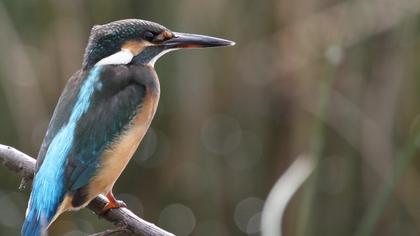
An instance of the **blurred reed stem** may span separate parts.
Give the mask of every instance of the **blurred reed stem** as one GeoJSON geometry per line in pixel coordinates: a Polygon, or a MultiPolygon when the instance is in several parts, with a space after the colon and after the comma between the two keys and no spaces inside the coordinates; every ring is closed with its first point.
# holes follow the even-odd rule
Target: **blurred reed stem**
{"type": "Polygon", "coordinates": [[[406,170],[409,164],[415,156],[418,147],[417,146],[420,142],[420,125],[418,122],[416,130],[408,142],[400,153],[395,161],[394,168],[390,174],[390,175],[381,188],[372,204],[368,209],[364,217],[362,218],[360,226],[356,232],[355,236],[367,236],[372,235],[375,226],[378,220],[384,211],[389,200],[394,191],[399,180],[402,175],[406,170]]]}
{"type": "Polygon", "coordinates": [[[333,83],[336,80],[335,71],[336,66],[331,63],[325,63],[325,81],[320,80],[319,89],[319,93],[317,109],[311,141],[310,148],[310,155],[313,159],[314,167],[312,174],[309,178],[306,186],[304,189],[303,198],[299,214],[297,234],[299,236],[303,236],[314,235],[315,216],[315,206],[317,185],[319,178],[319,172],[320,162],[325,149],[326,133],[326,128],[325,123],[328,113],[328,109],[333,83]]]}
{"type": "MultiPolygon", "coordinates": [[[[416,155],[417,148],[420,143],[420,117],[413,121],[413,131],[392,165],[394,167],[390,172],[389,176],[385,180],[377,194],[373,199],[371,205],[367,209],[365,214],[361,220],[356,231],[355,236],[365,236],[372,235],[374,232],[375,226],[383,213],[391,197],[395,190],[400,178],[406,171],[409,164],[416,155]]],[[[399,33],[400,40],[399,43],[406,46],[412,44],[411,40],[415,37],[415,32],[419,25],[417,22],[409,22],[402,27],[399,33]]],[[[404,58],[406,58],[408,54],[412,53],[408,48],[404,48],[402,52],[406,54],[404,58]]]]}

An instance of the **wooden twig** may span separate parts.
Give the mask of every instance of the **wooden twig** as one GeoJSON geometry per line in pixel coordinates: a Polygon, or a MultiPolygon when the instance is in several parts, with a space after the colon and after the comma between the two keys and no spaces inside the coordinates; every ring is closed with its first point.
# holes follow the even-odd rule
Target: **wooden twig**
{"type": "MultiPolygon", "coordinates": [[[[105,214],[100,214],[107,201],[104,196],[99,196],[91,202],[88,206],[94,213],[102,217],[116,226],[120,228],[124,227],[130,235],[157,236],[174,236],[174,234],[168,232],[158,227],[157,226],[142,219],[126,208],[111,209],[105,214]]],[[[0,144],[0,163],[5,166],[10,170],[17,173],[17,174],[25,179],[34,179],[35,159],[11,147],[0,144]]]]}

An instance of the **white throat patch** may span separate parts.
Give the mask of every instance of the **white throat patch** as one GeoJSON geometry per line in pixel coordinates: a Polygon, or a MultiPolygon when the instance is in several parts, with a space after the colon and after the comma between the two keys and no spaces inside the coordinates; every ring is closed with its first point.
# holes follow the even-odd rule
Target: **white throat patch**
{"type": "Polygon", "coordinates": [[[167,53],[178,49],[176,48],[172,49],[170,49],[164,50],[157,55],[149,61],[148,65],[152,66],[153,68],[155,63],[161,56],[162,56],[167,53]]]}
{"type": "MultiPolygon", "coordinates": [[[[121,50],[107,57],[102,59],[95,64],[96,65],[118,65],[125,64],[123,65],[129,64],[136,55],[134,55],[133,51],[128,48],[122,48],[121,50]]],[[[154,57],[149,61],[148,65],[154,67],[155,62],[162,56],[167,53],[179,49],[177,48],[173,48],[175,49],[170,49],[164,50],[154,57]]],[[[139,53],[141,52],[140,50],[139,53]]]]}
{"type": "Polygon", "coordinates": [[[122,48],[121,51],[120,51],[109,56],[100,60],[100,61],[95,64],[97,65],[107,65],[126,64],[130,63],[134,56],[132,52],[130,50],[122,48]]]}

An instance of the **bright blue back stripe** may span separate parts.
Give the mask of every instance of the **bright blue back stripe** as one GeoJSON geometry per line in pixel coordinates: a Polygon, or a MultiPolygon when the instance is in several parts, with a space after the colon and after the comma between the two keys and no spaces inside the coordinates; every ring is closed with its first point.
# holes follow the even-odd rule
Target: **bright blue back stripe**
{"type": "Polygon", "coordinates": [[[55,214],[64,197],[66,188],[65,183],[65,174],[67,158],[72,148],[76,126],[80,118],[89,108],[92,95],[97,87],[101,67],[98,66],[93,68],[88,77],[84,82],[81,88],[67,124],[63,126],[52,140],[46,153],[44,161],[39,170],[35,178],[33,185],[28,215],[24,225],[24,230],[26,225],[31,225],[29,221],[37,221],[36,225],[40,225],[41,218],[43,218],[49,223],[55,214]]]}

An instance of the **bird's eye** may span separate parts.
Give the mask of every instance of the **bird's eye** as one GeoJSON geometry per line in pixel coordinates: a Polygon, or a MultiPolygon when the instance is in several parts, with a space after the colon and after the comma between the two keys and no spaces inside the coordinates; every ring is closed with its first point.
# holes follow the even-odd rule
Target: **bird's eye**
{"type": "Polygon", "coordinates": [[[144,38],[149,41],[153,41],[153,40],[155,36],[152,32],[149,31],[145,32],[144,37],[144,38]]]}

